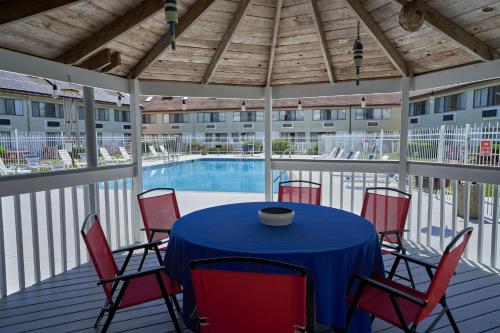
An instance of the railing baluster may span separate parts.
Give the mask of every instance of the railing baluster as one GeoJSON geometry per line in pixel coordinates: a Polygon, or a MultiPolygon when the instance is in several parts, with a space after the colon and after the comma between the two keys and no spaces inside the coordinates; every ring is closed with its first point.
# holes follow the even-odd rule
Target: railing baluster
{"type": "MultiPolygon", "coordinates": [[[[411,234],[413,218],[412,216],[413,208],[413,201],[410,202],[410,203],[408,215],[408,228],[407,226],[408,231],[406,234],[407,239],[411,239],[411,234]]],[[[408,181],[409,187],[409,191],[407,192],[413,196],[413,181],[414,177],[412,176],[408,176],[409,182],[408,181]]]]}
{"type": "Polygon", "coordinates": [[[440,179],[440,249],[444,251],[445,245],[445,226],[446,228],[445,219],[445,179],[440,179]]]}
{"type": "Polygon", "coordinates": [[[120,248],[121,244],[121,237],[120,232],[121,234],[120,221],[119,207],[118,186],[118,182],[116,179],[113,183],[114,189],[114,207],[115,221],[116,241],[116,248],[120,248]]]}
{"type": "Polygon", "coordinates": [[[458,210],[457,212],[458,207],[457,203],[458,199],[458,180],[454,180],[453,182],[452,205],[452,235],[450,236],[454,237],[456,235],[457,231],[457,222],[458,210]]]}
{"type": "Polygon", "coordinates": [[[477,255],[477,259],[479,262],[483,262],[483,253],[484,231],[484,194],[485,184],[479,184],[479,188],[478,209],[478,234],[477,255]]]}
{"type": "MultiPolygon", "coordinates": [[[[465,181],[464,208],[464,228],[466,228],[469,226],[470,218],[470,183],[468,180],[466,183],[465,181]]],[[[465,250],[465,258],[468,259],[469,257],[469,246],[467,246],[465,250]]]]}
{"type": "Polygon", "coordinates": [[[432,212],[433,204],[434,180],[434,177],[428,177],[429,181],[428,182],[428,206],[427,225],[426,245],[431,247],[432,225],[433,210],[432,212]]]}
{"type": "Polygon", "coordinates": [[[422,218],[422,201],[423,201],[422,197],[423,187],[423,178],[422,176],[418,176],[418,185],[417,206],[417,243],[421,244],[421,238],[422,218]]]}
{"type": "Polygon", "coordinates": [[[48,251],[49,267],[49,273],[51,277],[55,275],[55,270],[54,245],[53,230],[52,207],[51,193],[49,189],[49,191],[45,191],[46,216],[47,230],[48,251]]]}
{"type": "MultiPolygon", "coordinates": [[[[89,186],[94,186],[92,185],[82,185],[83,189],[84,205],[84,218],[86,218],[88,214],[90,214],[89,195],[89,186]]],[[[87,262],[89,259],[89,255],[87,251],[85,249],[84,254],[85,258],[85,262],[87,262]]]]}
{"type": "Polygon", "coordinates": [[[38,221],[37,202],[36,197],[36,193],[30,193],[30,206],[31,218],[32,240],[32,248],[34,271],[34,279],[35,283],[39,283],[41,280],[40,265],[39,244],[38,221]]]}
{"type": "Polygon", "coordinates": [[[334,175],[333,177],[333,172],[330,172],[330,207],[333,207],[333,185],[334,179],[333,180],[334,175]]]}
{"type": "Polygon", "coordinates": [[[21,212],[20,195],[15,195],[14,198],[15,227],[17,254],[18,279],[19,283],[19,288],[20,290],[25,288],[25,276],[24,261],[23,242],[23,238],[22,221],[21,212]]]}
{"type": "Polygon", "coordinates": [[[81,264],[80,245],[80,230],[79,223],[78,204],[78,200],[77,189],[74,185],[71,189],[72,204],[73,222],[74,239],[75,255],[75,266],[79,266],[81,264]]]}
{"type": "Polygon", "coordinates": [[[7,290],[6,267],[6,261],[5,254],[6,256],[5,247],[4,229],[3,220],[3,216],[2,197],[0,197],[0,299],[5,297],[7,294],[7,290]]]}
{"type": "Polygon", "coordinates": [[[105,199],[104,208],[105,212],[106,228],[106,236],[111,248],[114,248],[112,244],[113,244],[111,233],[111,229],[110,208],[110,201],[109,186],[109,182],[105,180],[104,185],[104,201],[105,199]]]}
{"type": "Polygon", "coordinates": [[[378,187],[378,173],[375,173],[374,176],[374,187],[378,187]]]}
{"type": "Polygon", "coordinates": [[[94,194],[95,192],[95,201],[96,199],[95,205],[96,209],[95,213],[100,217],[100,209],[101,205],[100,196],[100,183],[98,183],[93,185],[95,189],[94,194]]]}
{"type": "Polygon", "coordinates": [[[492,225],[492,231],[491,254],[491,266],[496,268],[497,266],[498,234],[498,209],[499,189],[499,185],[493,185],[493,202],[492,225]]]}
{"type": "Polygon", "coordinates": [[[65,193],[65,189],[59,189],[59,197],[60,219],[60,230],[61,248],[60,246],[61,253],[61,257],[62,271],[65,272],[67,271],[67,253],[66,230],[66,220],[65,193]]]}
{"type": "Polygon", "coordinates": [[[340,183],[339,181],[340,187],[340,207],[338,208],[343,209],[344,205],[344,183],[344,179],[343,172],[341,172],[340,175],[340,183]]]}
{"type": "Polygon", "coordinates": [[[128,204],[127,179],[122,179],[122,188],[123,194],[122,192],[123,198],[123,208],[124,226],[125,245],[127,245],[130,243],[129,230],[129,216],[128,212],[129,206],[128,204]]]}

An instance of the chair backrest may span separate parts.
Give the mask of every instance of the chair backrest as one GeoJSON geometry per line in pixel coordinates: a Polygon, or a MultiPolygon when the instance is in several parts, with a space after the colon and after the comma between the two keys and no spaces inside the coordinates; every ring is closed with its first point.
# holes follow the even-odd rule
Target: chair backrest
{"type": "Polygon", "coordinates": [[[4,163],[3,159],[0,157],[0,170],[7,171],[5,170],[9,170],[8,169],[4,163]]]}
{"type": "Polygon", "coordinates": [[[328,157],[331,158],[335,158],[337,153],[339,149],[340,148],[337,147],[333,148],[328,157]]]}
{"type": "Polygon", "coordinates": [[[233,258],[219,258],[191,261],[191,273],[198,312],[198,316],[201,320],[200,327],[202,333],[252,333],[259,332],[288,333],[299,332],[307,326],[306,293],[306,269],[302,267],[264,259],[231,257],[233,258]],[[231,267],[232,263],[247,271],[216,270],[217,265],[222,265],[226,268],[231,267]],[[278,273],[264,273],[248,272],[248,268],[253,268],[257,266],[260,272],[280,272],[278,273]],[[213,269],[208,268],[216,264],[213,269]]]}
{"type": "Polygon", "coordinates": [[[131,159],[130,155],[128,153],[124,147],[119,147],[119,150],[123,158],[127,159],[131,159]]]}
{"type": "Polygon", "coordinates": [[[345,159],[349,159],[348,160],[352,159],[352,157],[354,153],[353,151],[350,151],[346,157],[345,159]]]}
{"type": "Polygon", "coordinates": [[[154,146],[150,145],[148,146],[150,147],[148,147],[150,151],[150,152],[153,156],[157,156],[159,155],[154,146]]]}
{"type": "Polygon", "coordinates": [[[41,163],[37,155],[35,154],[27,154],[26,153],[25,158],[29,166],[36,167],[40,166],[41,164],[41,163]]]}
{"type": "Polygon", "coordinates": [[[137,195],[140,209],[147,236],[149,241],[154,241],[166,238],[167,235],[163,233],[156,233],[151,237],[152,233],[150,229],[153,228],[161,228],[170,230],[175,222],[180,218],[180,214],[176,198],[175,191],[173,188],[156,188],[144,192],[137,195]]]}
{"type": "Polygon", "coordinates": [[[361,154],[361,153],[360,151],[356,151],[352,157],[352,160],[356,160],[359,159],[359,158],[361,154]]]}
{"type": "Polygon", "coordinates": [[[304,203],[320,205],[321,203],[321,184],[313,182],[305,181],[285,181],[279,183],[278,200],[280,202],[289,202],[304,203]]]}
{"type": "Polygon", "coordinates": [[[60,157],[63,162],[63,164],[68,165],[72,165],[73,163],[73,161],[71,157],[68,152],[64,149],[60,149],[62,150],[58,150],[58,153],[60,157]]]}
{"type": "Polygon", "coordinates": [[[108,161],[112,160],[112,158],[110,154],[109,153],[106,148],[102,147],[98,149],[100,150],[99,151],[102,157],[107,161],[108,161]]]}
{"type": "MultiPolygon", "coordinates": [[[[395,230],[400,231],[404,231],[411,200],[411,195],[396,189],[382,187],[374,188],[367,188],[365,194],[361,212],[361,216],[369,220],[375,227],[378,232],[390,231],[395,230]]],[[[397,236],[393,234],[385,236],[384,240],[393,243],[397,243],[397,236]]]]}
{"type": "MultiPolygon", "coordinates": [[[[87,216],[81,229],[81,233],[93,264],[99,279],[107,279],[114,278],[119,272],[119,271],[104,233],[101,226],[97,214],[94,213],[87,216]]],[[[112,283],[108,283],[102,285],[108,301],[112,302],[111,294],[112,287],[112,283]]]]}
{"type": "Polygon", "coordinates": [[[472,226],[463,230],[454,237],[446,248],[442,256],[427,291],[427,299],[428,303],[426,307],[422,308],[416,317],[415,324],[417,324],[429,315],[445,294],[451,279],[464,252],[473,230],[472,226]]]}
{"type": "Polygon", "coordinates": [[[167,154],[168,153],[164,146],[163,145],[159,145],[160,150],[163,154],[167,154]]]}
{"type": "Polygon", "coordinates": [[[343,157],[345,150],[343,149],[341,149],[335,158],[337,159],[341,159],[343,157]]]}

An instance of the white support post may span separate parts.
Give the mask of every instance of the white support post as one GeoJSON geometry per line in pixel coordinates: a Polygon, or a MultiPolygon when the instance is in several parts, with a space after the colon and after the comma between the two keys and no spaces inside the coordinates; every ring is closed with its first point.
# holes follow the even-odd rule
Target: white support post
{"type": "Polygon", "coordinates": [[[409,99],[410,77],[401,77],[401,116],[400,125],[401,129],[400,136],[399,159],[399,189],[406,192],[406,182],[408,171],[408,165],[407,161],[408,151],[407,143],[408,139],[409,106],[409,99]]]}
{"type": "Polygon", "coordinates": [[[273,201],[273,181],[271,164],[272,152],[272,89],[269,85],[265,89],[265,94],[264,98],[265,106],[264,122],[265,132],[264,146],[265,154],[265,201],[273,201]]]}
{"type": "Polygon", "coordinates": [[[439,136],[437,158],[438,162],[442,163],[444,159],[444,147],[445,133],[446,127],[445,125],[441,125],[440,127],[439,136]]]}
{"type": "MultiPolygon", "coordinates": [[[[87,164],[88,168],[96,168],[98,163],[97,152],[96,132],[95,119],[94,90],[93,87],[84,86],[83,91],[84,100],[85,120],[86,144],[87,164]]],[[[93,184],[89,184],[88,187],[89,204],[89,208],[90,212],[85,212],[85,214],[90,213],[96,212],[96,196],[95,191],[97,190],[93,184]]]]}
{"type": "Polygon", "coordinates": [[[132,179],[132,186],[131,205],[132,215],[132,236],[134,242],[140,242],[144,241],[144,233],[140,230],[142,226],[140,212],[137,200],[137,194],[141,193],[143,189],[142,168],[141,138],[142,132],[142,119],[140,109],[140,89],[138,80],[129,80],[130,100],[131,123],[132,127],[132,148],[133,162],[135,166],[134,175],[132,179]]]}

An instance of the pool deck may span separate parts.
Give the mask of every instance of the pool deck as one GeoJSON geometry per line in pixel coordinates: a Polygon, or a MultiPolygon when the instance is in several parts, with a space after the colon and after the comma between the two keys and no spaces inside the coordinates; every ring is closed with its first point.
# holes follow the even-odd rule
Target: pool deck
{"type": "MultiPolygon", "coordinates": [[[[102,289],[96,285],[96,277],[93,267],[88,263],[43,281],[24,290],[11,295],[0,301],[0,333],[33,332],[61,333],[66,332],[97,332],[92,326],[105,298],[102,289]]],[[[462,260],[448,290],[448,301],[461,331],[465,333],[488,332],[500,332],[500,277],[496,271],[462,260]]],[[[110,328],[110,332],[146,333],[151,332],[175,332],[163,302],[157,301],[118,312],[110,328]]],[[[433,263],[437,263],[440,257],[438,252],[409,243],[409,253],[433,263]]],[[[428,286],[429,280],[424,270],[415,269],[413,270],[418,289],[423,290],[428,286]]],[[[373,325],[373,332],[401,332],[377,319],[373,325]]],[[[451,332],[450,326],[445,316],[438,324],[434,332],[451,332]]],[[[155,257],[149,257],[145,267],[151,267],[157,264],[155,257]]],[[[139,258],[134,256],[129,265],[131,270],[138,264],[139,258]]],[[[424,329],[436,315],[436,311],[421,325],[424,329]]],[[[384,258],[388,268],[392,262],[392,258],[384,258]]],[[[318,332],[332,332],[324,327],[319,327],[318,332]]],[[[118,265],[123,261],[123,255],[117,258],[118,265]]]]}

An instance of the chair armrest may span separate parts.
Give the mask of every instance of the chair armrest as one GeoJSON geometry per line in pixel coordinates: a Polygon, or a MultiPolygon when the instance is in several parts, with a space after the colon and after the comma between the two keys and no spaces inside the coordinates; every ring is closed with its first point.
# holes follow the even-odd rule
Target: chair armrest
{"type": "Polygon", "coordinates": [[[385,231],[381,231],[378,233],[382,235],[397,234],[401,234],[409,230],[387,230],[385,231]]]}
{"type": "Polygon", "coordinates": [[[438,267],[437,265],[429,263],[424,261],[404,254],[393,252],[391,254],[402,259],[406,261],[411,262],[424,267],[429,268],[437,269],[438,267]]]}
{"type": "Polygon", "coordinates": [[[156,233],[166,233],[170,234],[171,230],[170,229],[162,228],[150,228],[150,231],[152,231],[156,233]]]}
{"type": "Polygon", "coordinates": [[[131,280],[129,279],[137,278],[151,274],[153,274],[159,272],[165,271],[165,266],[161,266],[154,268],[140,271],[132,273],[124,274],[114,277],[115,278],[105,279],[99,280],[97,284],[100,285],[113,282],[120,281],[131,280]]]}
{"type": "Polygon", "coordinates": [[[387,285],[374,279],[362,276],[357,276],[362,282],[369,285],[373,287],[384,291],[397,297],[405,298],[405,299],[423,307],[423,306],[427,305],[428,301],[420,299],[402,291],[387,285]]]}
{"type": "Polygon", "coordinates": [[[159,240],[160,241],[155,241],[155,242],[135,244],[118,249],[113,251],[112,253],[114,254],[123,252],[128,251],[133,251],[139,249],[149,248],[157,246],[162,244],[163,243],[159,240]]]}

